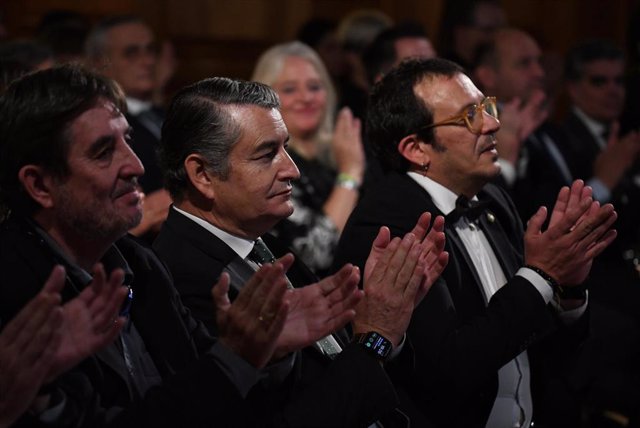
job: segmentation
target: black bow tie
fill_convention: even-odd
[[[460,195],[457,199],[455,209],[447,215],[447,221],[454,222],[458,220],[459,218],[464,217],[470,222],[477,220],[481,214],[485,211],[488,205],[488,201],[469,200],[465,195]]]

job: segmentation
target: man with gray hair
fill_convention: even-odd
[[[289,267],[287,278],[293,290],[304,290],[317,280],[305,265],[294,260],[279,241],[267,233],[277,222],[292,214],[291,181],[299,178],[299,171],[286,150],[289,136],[279,110],[280,105],[276,93],[264,84],[222,78],[207,79],[185,88],[176,95],[169,109],[163,129],[161,157],[166,182],[175,203],[153,247],[169,268],[183,301],[213,334],[219,334],[220,328],[206,290],[207,286],[223,272],[230,273],[232,300],[245,281],[260,265],[272,263],[276,256]],[[403,426],[407,423],[394,410],[398,400],[382,366],[401,345],[412,312],[446,264],[442,222],[423,240],[431,218],[426,214],[403,239],[390,240],[388,229],[382,228],[374,241],[366,267],[362,271],[365,295],[357,307],[353,322],[354,337],[337,328],[344,324],[331,317],[319,317],[316,322],[336,325],[335,332],[309,344],[302,352],[293,353],[285,338],[280,340],[274,355],[274,368],[267,372],[265,384],[276,426],[366,426],[382,419],[386,426]],[[344,275],[360,279],[360,272],[348,263],[319,284]],[[312,300],[292,301],[293,306],[308,306]],[[303,326],[312,334],[318,328],[312,322]],[[321,295],[329,294],[332,288],[322,286]]]

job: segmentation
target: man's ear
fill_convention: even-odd
[[[189,154],[183,163],[189,180],[192,186],[205,197],[210,200],[214,199],[215,194],[214,189],[215,180],[219,180],[213,176],[207,168],[207,164],[200,154]]]
[[[428,167],[430,163],[430,157],[428,151],[423,147],[427,145],[418,138],[417,134],[412,134],[403,138],[398,145],[398,151],[400,155],[409,161],[412,166],[411,170],[424,170],[426,165]]]
[[[44,208],[52,208],[54,205],[54,200],[50,190],[57,185],[53,177],[50,173],[45,172],[43,168],[39,166],[29,164],[24,166],[19,170],[18,175],[19,180],[27,193],[31,198]]]

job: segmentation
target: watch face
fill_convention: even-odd
[[[388,355],[391,350],[392,346],[389,340],[388,340],[379,334],[375,332],[371,332],[366,334],[361,342],[364,347],[374,353],[379,357],[384,358]]]

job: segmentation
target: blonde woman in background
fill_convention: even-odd
[[[300,170],[301,178],[293,184],[292,200],[295,208],[293,215],[278,224],[273,232],[289,244],[302,260],[318,274],[325,274],[331,266],[333,253],[342,230],[358,198],[358,191],[363,179],[365,160],[361,137],[361,125],[348,108],[342,109],[338,114],[334,129],[335,92],[326,69],[319,57],[311,48],[299,41],[274,46],[262,54],[257,63],[252,79],[272,86],[280,97],[282,116],[290,134],[289,153]]]

